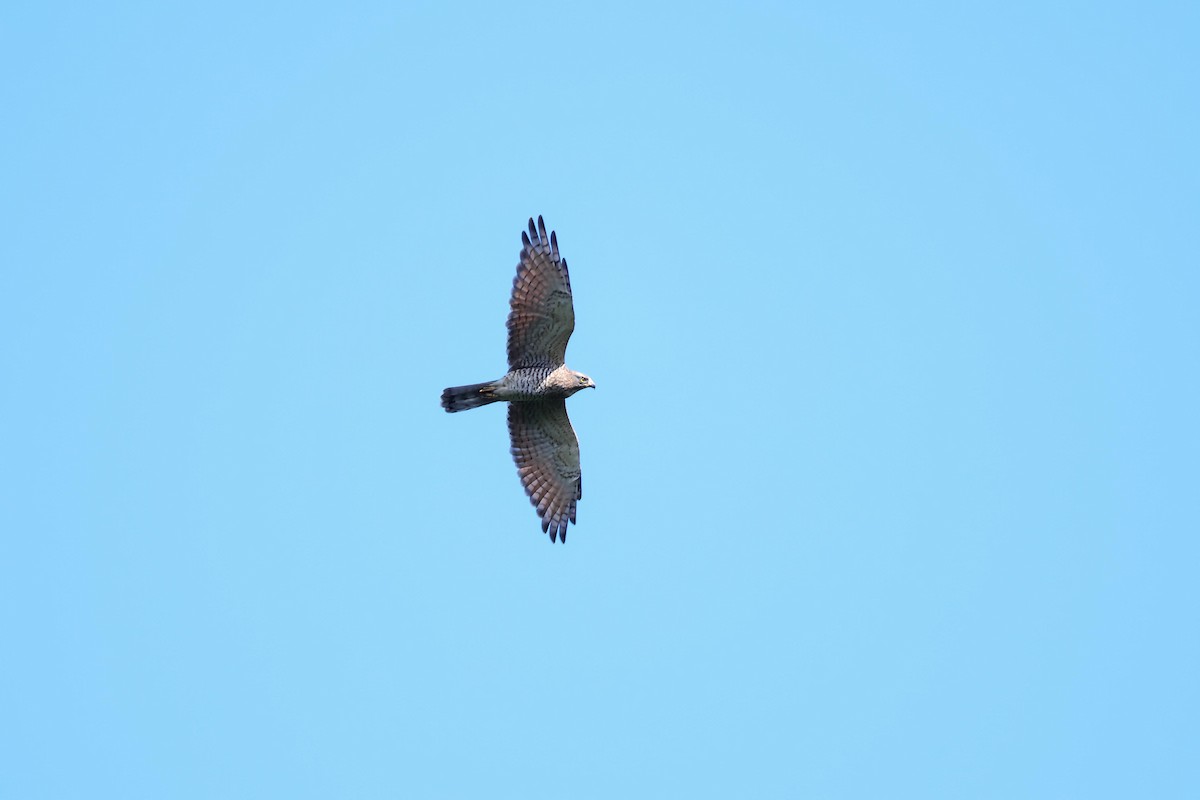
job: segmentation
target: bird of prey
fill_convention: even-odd
[[[576,504],[582,495],[578,440],[567,415],[565,399],[585,388],[596,388],[591,378],[565,366],[565,351],[575,323],[567,263],[560,255],[555,231],[548,238],[542,217],[528,222],[528,233],[522,232],[522,245],[510,302],[507,349],[509,372],[497,381],[446,388],[441,397],[442,408],[452,413],[507,400],[511,449],[522,484],[552,542],[566,539],[567,525],[576,521]]]

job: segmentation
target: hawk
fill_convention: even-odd
[[[444,389],[441,398],[442,408],[453,413],[507,400],[511,449],[523,487],[541,519],[542,530],[549,533],[552,542],[560,539],[565,543],[568,523],[575,523],[577,502],[582,496],[578,440],[567,415],[565,399],[585,388],[596,388],[591,378],[565,366],[565,352],[575,321],[567,263],[560,255],[555,231],[548,236],[541,215],[535,224],[530,217],[513,284],[507,327],[508,374],[498,380]]]

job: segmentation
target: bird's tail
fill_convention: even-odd
[[[477,384],[446,388],[443,392],[441,398],[441,405],[447,412],[452,413],[466,410],[486,405],[501,400],[493,394],[500,385],[499,380]]]

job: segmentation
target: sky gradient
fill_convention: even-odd
[[[357,3],[326,13],[286,5],[14,4],[0,10],[0,372],[0,796],[16,798],[513,797],[1168,798],[1200,796],[1200,547],[1197,543],[1200,142],[1196,4],[769,4],[607,4],[588,7]],[[542,213],[571,265],[578,323],[567,361],[599,384],[567,404],[580,438],[585,492],[566,546],[550,545],[518,483],[500,407],[447,416],[437,405],[442,387],[497,378],[504,370],[504,321],[523,225]]]

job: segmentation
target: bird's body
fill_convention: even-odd
[[[511,370],[498,380],[479,384],[444,389],[442,400],[443,407],[451,413],[499,401],[520,402],[544,400],[569,397],[581,389],[590,387],[592,383],[582,384],[579,378],[587,378],[563,365],[555,368],[550,366],[522,367]]]
[[[575,523],[576,505],[582,494],[577,439],[566,413],[565,399],[584,388],[596,388],[590,377],[570,369],[564,363],[566,346],[574,327],[573,301],[566,261],[560,257],[555,232],[548,236],[541,216],[536,227],[530,218],[528,234],[522,233],[523,246],[513,286],[508,323],[508,373],[497,381],[447,388],[442,395],[442,407],[451,413],[503,401],[509,402],[508,421],[514,459],[523,484],[552,540],[565,539],[567,523]]]
[[[497,394],[503,399],[512,401],[535,400],[560,397],[565,398],[590,385],[590,381],[581,385],[580,378],[584,377],[563,365],[553,369],[546,367],[528,367],[511,370],[501,381],[502,385]]]

